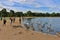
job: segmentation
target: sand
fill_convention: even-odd
[[[36,32],[31,30],[24,29],[26,28],[18,27],[15,28],[12,26],[16,25],[16,26],[21,24],[19,22],[17,17],[15,23],[11,24],[9,19],[8,21],[7,19],[7,24],[5,25],[4,26],[1,20],[0,21],[0,40],[60,40],[60,37],[55,35],[51,35],[40,32]]]

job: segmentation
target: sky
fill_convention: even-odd
[[[24,12],[28,11],[37,12],[60,12],[60,0],[0,0],[0,11],[2,8],[6,8],[8,10],[20,11]]]

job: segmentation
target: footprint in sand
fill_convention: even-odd
[[[22,34],[22,32],[19,32],[19,34]]]
[[[13,34],[15,35],[22,34],[22,32],[18,32],[18,34]]]
[[[33,35],[34,35],[34,33],[30,33]]]
[[[16,35],[18,34],[13,34]]]

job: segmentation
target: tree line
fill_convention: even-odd
[[[14,10],[10,10],[8,13],[7,11],[4,7],[0,12],[0,17],[22,17],[20,16],[27,17],[60,17],[60,13],[54,13],[56,12],[48,13],[49,12],[44,13],[40,13],[28,11],[26,13],[20,12],[15,12]]]

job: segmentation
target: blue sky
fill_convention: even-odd
[[[6,8],[8,10],[13,9],[11,10],[17,11],[21,11],[25,12],[31,10],[33,12],[60,12],[60,0],[0,0],[0,11],[2,8]]]

